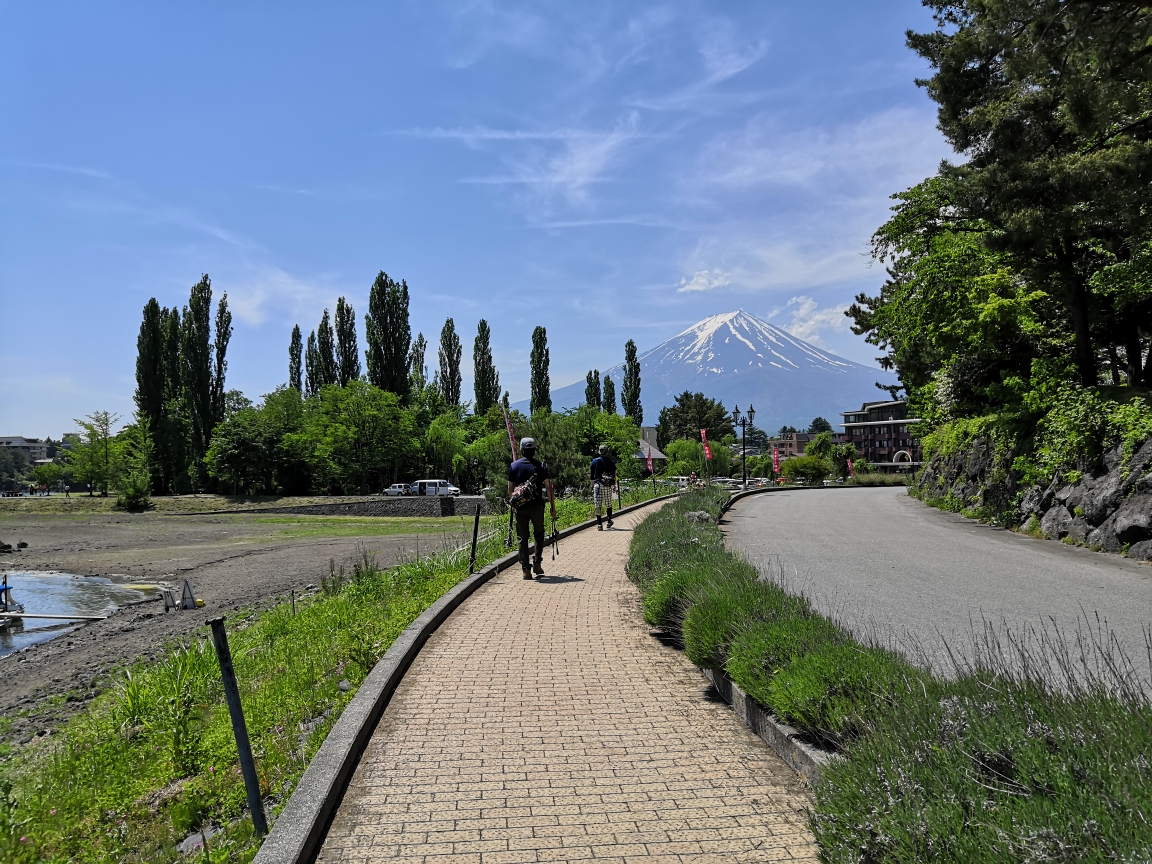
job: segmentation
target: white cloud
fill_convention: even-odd
[[[677,293],[705,292],[731,284],[731,275],[719,269],[714,270],[702,270],[695,273],[691,280],[685,278],[681,280],[681,286]]]
[[[236,317],[247,324],[254,326],[262,324],[274,313],[282,314],[286,318],[296,318],[303,314],[319,319],[319,308],[324,304],[333,309],[337,292],[328,287],[301,280],[275,266],[246,267],[247,273],[232,275],[225,272],[224,278],[212,280],[222,287],[226,285],[229,299],[229,307]]]
[[[819,346],[824,345],[821,339],[823,331],[844,332],[849,329],[850,321],[845,315],[847,304],[820,308],[817,302],[809,296],[799,295],[791,298],[784,307],[778,308],[768,315],[769,319],[781,314],[790,315],[792,320],[781,328],[798,338]]]

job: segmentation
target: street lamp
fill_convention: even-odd
[[[755,413],[754,407],[750,404],[745,415],[741,416],[740,410],[738,406],[734,407],[733,412],[733,423],[741,428],[742,454],[742,486],[745,490],[747,487],[746,442],[746,434],[747,426],[752,425]]]

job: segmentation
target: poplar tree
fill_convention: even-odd
[[[305,355],[306,388],[305,395],[311,397],[318,395],[321,384],[320,377],[321,373],[319,351],[317,345],[316,332],[312,331],[308,337]]]
[[[602,402],[600,379],[599,370],[589,370],[586,377],[585,403],[590,407],[600,409]]]
[[[602,409],[607,412],[613,414],[617,413],[615,385],[609,374],[605,374],[603,378],[602,387]]]
[[[643,414],[640,396],[641,389],[640,368],[636,346],[633,340],[628,340],[625,346],[625,358],[621,396],[621,400],[624,414],[635,422],[637,426],[643,426]]]
[[[410,385],[413,390],[419,391],[424,389],[427,385],[427,368],[425,362],[427,342],[421,331],[412,343],[409,358],[409,365]]]
[[[164,387],[164,406],[162,427],[154,437],[157,458],[162,474],[161,493],[174,493],[183,489],[183,481],[186,476],[188,425],[182,370],[181,350],[183,329],[179,308],[163,309],[162,340],[162,356]]]
[[[193,483],[194,492],[201,490],[205,477],[202,460],[207,450],[208,440],[213,424],[213,384],[211,326],[211,282],[205,273],[199,282],[192,287],[189,300],[182,317],[182,332],[180,356],[184,400],[189,429],[188,474]]]
[[[439,369],[439,381],[442,393],[448,405],[460,405],[462,376],[461,371],[462,345],[456,333],[453,319],[449,316],[442,329],[438,351]]]
[[[397,283],[380,270],[370,290],[368,313],[365,318],[367,348],[366,352],[367,372],[370,383],[405,398],[409,394],[411,332],[409,320],[409,291],[405,281]]]
[[[481,416],[498,403],[501,393],[498,374],[494,366],[490,341],[490,329],[486,320],[480,319],[474,343],[473,357],[474,363],[474,392],[475,398],[474,413]]]
[[[155,434],[163,417],[165,388],[163,354],[164,350],[163,331],[164,313],[155,298],[151,298],[143,307],[143,317],[137,340],[136,383],[135,402],[139,416],[148,424],[150,433]]]
[[[302,382],[302,357],[303,349],[301,333],[299,326],[295,325],[292,332],[289,350],[289,387],[303,393]]]
[[[335,355],[335,340],[328,310],[325,309],[317,329],[318,387],[334,385],[338,382],[338,373]]]
[[[551,411],[550,383],[549,370],[550,356],[547,344],[546,329],[542,326],[536,326],[532,335],[532,348],[530,358],[531,379],[530,384],[530,410],[533,414],[538,410]]]
[[[336,336],[335,352],[338,382],[341,386],[346,386],[350,381],[359,379],[361,372],[357,342],[354,308],[346,302],[344,297],[340,297],[337,302],[335,322]]]
[[[213,346],[215,360],[213,369],[211,399],[212,418],[205,441],[206,449],[216,426],[225,419],[225,382],[227,366],[226,353],[232,332],[232,317],[227,305],[227,293],[225,292],[218,303]]]

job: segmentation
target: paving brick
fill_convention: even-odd
[[[631,531],[585,532],[562,541],[560,558],[544,562],[550,575],[540,582],[523,580],[515,569],[492,579],[463,604],[427,642],[394,695],[358,767],[331,826],[318,860],[327,864],[371,864],[404,861],[503,864],[544,861],[644,862],[744,862],[816,859],[816,847],[804,821],[812,801],[799,778],[724,706],[707,699],[700,673],[678,652],[651,638],[641,616],[637,591],[623,574]],[[642,518],[643,511],[617,520],[627,530]]]

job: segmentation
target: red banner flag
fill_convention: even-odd
[[[711,461],[713,456],[707,437],[706,429],[701,429],[700,431],[706,460]]]
[[[513,458],[513,462],[518,459],[516,451],[515,438],[512,425],[506,409],[504,409],[502,404],[502,409],[508,435]]]
[[[778,449],[774,448],[773,451],[773,467],[775,473],[779,474],[780,470],[780,460],[779,453]]]
[[[854,473],[853,460],[849,459],[847,461],[847,466],[851,476],[854,477],[855,475]]]
[[[647,469],[649,470],[650,474],[654,474],[650,443],[648,444],[647,459]]]

